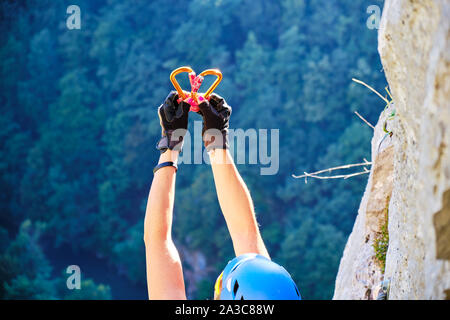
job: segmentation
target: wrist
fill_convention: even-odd
[[[183,128],[176,128],[178,129],[163,130],[163,134],[161,138],[158,142],[156,146],[157,149],[164,153],[168,150],[176,150],[181,151],[184,143],[184,137],[187,131],[187,129]]]
[[[165,152],[160,155],[159,159],[158,164],[165,162],[171,161],[172,162],[177,163],[179,154],[179,150],[173,150],[167,149]]]
[[[226,129],[218,130],[220,129],[209,129],[204,132],[203,136],[203,140],[205,147],[208,152],[217,148],[218,149],[227,149],[229,148],[228,141],[228,130]]]
[[[208,150],[208,154],[210,158],[210,161],[211,165],[230,164],[234,163],[233,159],[230,154],[228,149],[216,148]]]

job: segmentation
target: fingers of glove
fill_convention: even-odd
[[[203,111],[201,110],[206,111],[210,108],[210,104],[208,100],[205,100],[198,105],[200,111],[199,112],[199,113]]]
[[[218,110],[222,109],[223,103],[224,103],[224,99],[220,96],[214,93],[212,93],[209,100],[210,103],[214,109]]]
[[[211,112],[211,103],[210,105],[209,101],[205,100],[198,105],[199,110],[198,114],[199,112],[202,116],[209,115]]]
[[[228,106],[223,108],[219,111],[219,113],[223,119],[229,119],[229,118],[231,114],[231,106],[230,108],[227,104],[226,106]]]
[[[177,101],[178,97],[178,95],[176,91],[172,90],[168,95],[165,100],[165,101],[169,101],[173,104]]]
[[[190,107],[191,106],[187,103],[183,101],[182,101],[177,109],[176,117],[178,118],[187,117],[189,113]]]
[[[160,124],[162,128],[162,135],[165,135],[164,131],[171,130],[173,130],[176,126],[177,119],[175,116],[174,111],[167,110],[168,108],[166,104],[162,104],[158,109],[158,115],[160,120]]]
[[[166,99],[163,105],[163,108],[165,116],[168,122],[172,122],[176,120],[176,119],[187,118],[190,109],[190,105],[187,103],[183,101],[180,103],[178,103],[178,95],[173,90]]]
[[[163,105],[160,105],[158,108],[158,114],[160,121],[161,127],[163,124],[163,123],[167,121],[166,118],[165,111],[164,113]]]
[[[226,103],[225,99],[217,94],[213,93],[210,97],[210,103],[213,107],[216,110],[224,117],[229,117],[231,114],[232,108]]]
[[[160,122],[160,125],[162,129],[162,135],[164,135],[164,132],[165,128],[164,123],[167,122],[163,109],[163,105],[161,105],[158,109],[158,114]]]
[[[221,118],[222,116],[218,113],[216,109],[212,107],[212,105],[207,101],[205,101],[199,104],[200,113],[201,112],[203,117],[206,118],[217,117]]]
[[[166,98],[162,106],[167,121],[172,122],[173,120],[177,115],[177,110],[179,106],[178,101],[177,103],[178,96],[176,92],[172,90]]]

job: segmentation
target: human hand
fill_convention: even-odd
[[[223,149],[228,149],[228,135],[229,121],[232,109],[226,102],[224,98],[214,93],[210,97],[209,101],[200,102],[199,109],[200,109],[198,113],[202,115],[203,119],[203,124],[202,135],[205,146],[208,151],[216,148]]]
[[[188,122],[188,116],[190,105],[184,101],[178,102],[178,95],[175,91],[171,91],[162,105],[158,109],[158,113],[162,130],[161,138],[157,145],[157,149],[163,153],[168,149],[181,151],[183,143],[183,138],[187,130]]]

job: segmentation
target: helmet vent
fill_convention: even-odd
[[[294,283],[295,292],[296,290],[297,296],[301,297],[300,296],[300,295],[297,287]]]
[[[235,296],[239,287],[238,281],[236,280],[233,287],[233,292],[234,296]]]

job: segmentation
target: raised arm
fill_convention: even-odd
[[[257,253],[269,257],[269,255],[260,234],[255,215],[253,203],[248,188],[239,173],[228,150],[226,149],[212,149],[209,153],[215,184],[220,205],[228,227],[233,243],[236,256],[246,253]]]
[[[231,114],[231,109],[226,103],[224,99],[217,95],[213,94],[210,99],[210,103],[205,102],[200,105],[200,109],[204,122],[204,127],[203,138],[209,155],[214,177],[215,184],[220,206],[226,221],[233,243],[236,256],[246,253],[257,253],[269,257],[267,250],[262,239],[256,219],[252,200],[248,188],[240,175],[228,150],[228,143],[227,139],[229,118]]]
[[[171,237],[173,208],[175,193],[176,165],[182,140],[174,139],[175,135],[183,137],[187,126],[187,115],[190,107],[183,104],[178,105],[175,94],[171,93],[158,111],[162,128],[162,136],[157,148],[162,152],[159,159],[158,164],[155,168],[154,176],[149,194],[144,225],[144,239],[146,250],[146,259],[147,279],[149,299],[164,299],[171,300],[186,299],[184,282],[180,257]]]
[[[149,194],[144,225],[144,237],[146,252],[147,279],[149,299],[167,299],[171,300],[180,299],[186,299],[182,267],[178,252],[172,240],[171,234],[172,224],[172,216],[175,192],[176,168],[171,166],[161,168],[155,173]],[[167,151],[160,156],[159,164],[169,161],[176,162],[178,157],[178,151]]]

